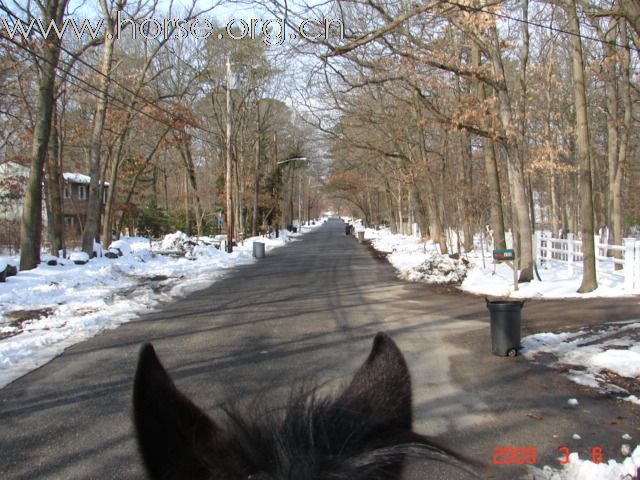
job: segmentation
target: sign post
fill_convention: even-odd
[[[505,262],[512,270],[513,272],[513,277],[514,291],[518,291],[518,267],[515,252],[515,250],[511,249],[493,249],[494,269],[494,275],[495,273],[496,264]]]

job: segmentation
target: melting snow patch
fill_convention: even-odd
[[[575,367],[569,370],[567,377],[578,384],[602,389],[609,392],[628,393],[622,388],[613,384],[608,384],[607,371],[611,371],[622,377],[636,378],[640,377],[640,345],[636,339],[640,334],[640,323],[636,320],[631,323],[609,325],[603,330],[592,332],[583,331],[572,333],[541,333],[525,337],[522,342],[524,356],[530,360],[534,360],[539,354],[549,354],[557,357],[554,362]],[[632,395],[623,399],[636,403],[638,399]]]
[[[567,464],[561,469],[556,469],[546,466],[542,469],[534,468],[530,469],[535,475],[535,479],[556,480],[632,480],[638,478],[637,473],[640,466],[640,445],[620,464],[614,460],[598,464],[588,460],[580,460],[578,453],[571,453]]]

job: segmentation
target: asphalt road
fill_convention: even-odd
[[[143,477],[132,434],[130,390],[140,343],[151,341],[178,386],[201,407],[214,415],[221,403],[249,401],[259,393],[270,398],[284,398],[295,382],[327,382],[327,388],[348,378],[367,356],[376,331],[389,332],[403,351],[413,375],[416,431],[438,437],[444,443],[477,460],[491,465],[496,446],[536,447],[540,464],[557,464],[557,446],[568,444],[574,448],[592,448],[584,425],[597,439],[606,439],[605,452],[618,448],[616,441],[624,431],[640,438],[638,418],[625,404],[587,393],[545,368],[519,358],[507,359],[491,356],[487,315],[482,298],[456,294],[440,294],[421,285],[398,281],[390,264],[373,257],[368,249],[344,233],[343,222],[335,220],[283,248],[275,250],[255,264],[239,267],[210,287],[71,348],[55,360],[0,390],[0,478],[5,480],[48,479],[126,479]],[[411,469],[411,478],[454,478],[452,473],[435,466],[414,464]],[[485,473],[490,478],[514,478],[525,470],[501,465]],[[580,395],[581,408],[569,409],[566,399]],[[583,431],[584,445],[571,444],[571,434]]]

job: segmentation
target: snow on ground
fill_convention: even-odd
[[[624,278],[620,275],[598,272],[598,287],[595,291],[585,294],[577,293],[582,279],[582,268],[574,264],[572,269],[559,263],[551,263],[537,269],[541,280],[536,279],[526,284],[520,284],[518,290],[514,291],[513,271],[507,263],[494,264],[490,253],[465,252],[458,260],[440,252],[439,247],[431,241],[424,241],[413,236],[394,234],[388,229],[377,230],[363,227],[361,222],[344,216],[344,220],[353,224],[356,231],[365,231],[365,240],[369,240],[375,249],[388,254],[388,259],[398,271],[398,276],[405,280],[437,284],[460,284],[461,289],[470,293],[492,297],[513,298],[577,298],[630,296],[634,294],[623,289]]]
[[[421,281],[434,284],[444,284],[457,283],[463,280],[467,273],[467,267],[469,263],[467,259],[454,259],[446,255],[440,254],[436,245],[432,242],[420,242],[415,237],[402,235],[394,235],[388,230],[381,230],[365,229],[365,239],[370,241],[375,249],[388,254],[387,258],[399,273],[399,277],[411,281]]]
[[[567,333],[539,333],[525,337],[522,341],[522,353],[528,359],[535,360],[542,356],[551,366],[560,364],[567,370],[566,376],[576,383],[597,389],[603,393],[615,394],[619,399],[640,404],[639,398],[631,394],[616,379],[631,379],[640,380],[640,319],[604,325],[596,331],[583,331]],[[635,440],[628,434],[623,434],[622,439],[628,441],[622,445],[622,449],[627,456],[621,464],[611,459],[606,463],[596,464],[588,460],[581,460],[576,452],[571,454],[567,465],[561,470],[555,470],[548,467],[538,470],[535,478],[550,480],[603,480],[614,479],[618,480],[635,479],[640,471],[640,445],[631,453],[631,440]],[[580,408],[578,399],[569,399],[568,403],[575,408]]]
[[[596,331],[591,330],[568,333],[538,333],[524,338],[522,342],[522,354],[531,361],[543,356],[551,359],[551,364],[570,368],[566,376],[576,383],[598,389],[604,393],[614,393],[621,399],[638,404],[638,399],[627,391],[623,386],[612,383],[611,371],[618,376],[640,381],[640,319],[636,320],[620,322],[604,325]]]
[[[387,229],[379,230],[365,229],[355,220],[355,230],[365,230],[365,239],[370,240],[375,249],[388,254],[387,258],[396,269],[400,278],[434,284],[460,284],[461,290],[489,297],[514,298],[581,298],[622,296],[622,276],[598,275],[599,288],[588,294],[576,294],[581,282],[581,269],[575,267],[572,273],[565,266],[551,265],[539,271],[542,280],[519,285],[519,291],[513,291],[513,270],[505,263],[494,266],[491,256],[468,252],[457,260],[442,254],[433,242],[425,242],[415,237],[396,234]],[[524,356],[531,360],[543,360],[548,363],[550,355],[552,365],[561,364],[569,368],[567,376],[576,383],[598,389],[605,393],[615,392],[619,398],[640,405],[640,399],[627,391],[622,385],[625,378],[640,382],[640,318],[632,321],[604,325],[598,330],[563,333],[541,333],[525,337],[522,341]],[[621,463],[612,460],[599,464],[580,459],[577,453],[572,453],[568,464],[559,470],[546,466],[542,469],[533,469],[537,479],[554,480],[620,480],[635,479],[640,468],[640,445],[631,453],[631,446],[626,444],[628,457]],[[568,404],[575,408],[580,408],[578,399],[568,399]],[[624,440],[633,440],[627,435]]]
[[[640,445],[623,460],[619,463],[611,459],[607,462],[595,463],[589,460],[580,459],[578,453],[570,453],[568,462],[562,470],[554,469],[550,467],[546,466],[541,469],[532,468],[535,480],[628,480],[637,479],[637,473],[640,466]]]
[[[82,266],[73,261],[84,261],[83,255],[75,254],[69,259],[56,259],[57,265],[47,265],[44,261],[35,269],[22,272],[0,284],[0,388],[21,376],[51,360],[66,348],[90,337],[105,329],[114,328],[158,306],[160,302],[183,296],[210,285],[226,273],[230,267],[255,261],[252,255],[253,241],[264,242],[266,252],[283,245],[300,235],[282,231],[279,239],[257,237],[246,240],[229,254],[214,247],[212,238],[203,238],[197,243],[180,232],[167,236],[162,244],[152,244],[146,238],[124,238],[112,244],[110,251],[124,254],[116,259],[96,258]],[[187,254],[178,258],[154,253],[160,250],[169,251],[181,248],[182,243],[187,247]],[[318,221],[314,227],[303,227],[303,233],[322,224]],[[50,261],[56,257],[44,256],[43,260]],[[0,258],[0,263],[8,260]]]
[[[494,266],[491,256],[485,256],[485,267],[482,266],[482,257],[472,252],[467,257],[474,266],[468,274],[461,286],[462,290],[472,293],[483,295],[516,298],[581,298],[629,296],[633,294],[623,291],[623,285],[624,281],[622,275],[610,275],[598,273],[598,288],[592,292],[584,294],[577,293],[582,280],[582,269],[576,265],[571,273],[567,267],[558,263],[546,267],[537,267],[541,280],[536,279],[526,284],[520,284],[518,291],[514,291],[513,278],[513,270],[505,263],[500,263]]]

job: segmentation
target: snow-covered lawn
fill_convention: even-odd
[[[566,268],[540,269],[541,282],[537,280],[519,286],[518,292],[513,289],[513,272],[507,264],[498,264],[495,268],[490,257],[483,257],[472,252],[455,259],[440,253],[435,244],[422,241],[412,236],[393,234],[388,230],[363,229],[356,220],[356,230],[365,230],[365,237],[377,251],[388,253],[387,258],[396,269],[400,278],[432,284],[460,284],[461,290],[489,297],[512,298],[585,298],[622,296],[622,277],[600,276],[598,289],[588,294],[577,294],[581,280],[579,268],[571,276]],[[599,330],[562,333],[540,333],[526,337],[522,341],[524,356],[533,361],[541,354],[551,355],[553,364],[561,364],[568,377],[577,383],[599,389],[604,392],[616,392],[620,398],[640,405],[640,399],[623,389],[624,377],[640,382],[640,314],[637,320],[604,325]],[[595,464],[588,460],[581,460],[577,453],[572,453],[568,464],[561,470],[545,467],[537,472],[537,477],[552,480],[618,480],[635,479],[640,467],[640,445],[631,453],[632,440],[637,445],[637,439],[625,434],[627,457],[622,464],[611,460],[607,463]],[[640,296],[638,302],[640,311]]]
[[[369,240],[375,249],[388,254],[388,259],[398,271],[398,276],[406,280],[437,284],[460,284],[461,289],[470,293],[494,297],[510,298],[580,298],[633,296],[633,294],[623,289],[624,280],[621,275],[598,274],[598,287],[595,291],[585,294],[577,294],[581,281],[581,268],[575,266],[571,273],[566,266],[558,264],[538,269],[541,280],[536,279],[526,284],[520,284],[518,290],[514,291],[513,278],[513,271],[507,263],[494,264],[490,255],[485,252],[484,256],[473,251],[463,254],[458,260],[440,253],[438,247],[431,241],[424,242],[412,236],[394,234],[389,230],[362,229],[356,222],[356,230],[365,230],[365,240]]]
[[[158,306],[160,302],[183,296],[191,292],[207,287],[226,273],[230,267],[255,261],[252,255],[253,241],[263,242],[267,252],[292,240],[300,235],[282,231],[279,239],[259,237],[247,239],[230,254],[206,244],[190,245],[187,255],[179,258],[153,253],[158,250],[169,252],[178,249],[189,238],[180,232],[165,237],[164,242],[151,245],[147,238],[126,238],[114,243],[112,251],[125,254],[115,259],[103,257],[94,259],[84,265],[78,265],[72,260],[57,259],[57,265],[42,263],[35,269],[7,278],[6,283],[0,283],[0,388],[21,376],[51,360],[69,346],[93,336],[104,329],[114,328]],[[319,222],[313,227],[303,227],[303,232],[323,224]],[[44,260],[54,260],[52,256],[44,256]]]

